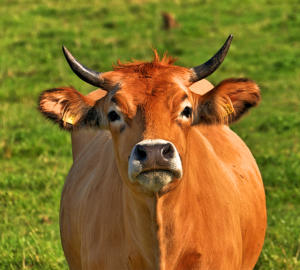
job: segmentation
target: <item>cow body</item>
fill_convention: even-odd
[[[229,128],[229,124],[237,120],[250,108],[257,105],[260,99],[259,87],[250,79],[228,79],[213,87],[209,82],[199,80],[212,73],[223,60],[233,37],[229,37],[217,54],[203,65],[190,69],[173,65],[173,59],[165,56],[161,61],[156,53],[151,63],[137,62],[117,65],[113,71],[101,74],[85,68],[64,48],[64,52],[73,71],[82,79],[107,91],[104,95],[100,89],[85,97],[73,88],[58,88],[45,91],[40,98],[40,111],[50,119],[60,124],[62,128],[72,131],[73,165],[66,180],[61,199],[60,224],[63,248],[71,270],[103,269],[107,270],[124,269],[138,270],[227,269],[253,269],[262,248],[266,226],[266,214],[264,188],[256,162],[244,142]]]
[[[161,197],[145,197],[132,194],[120,177],[113,153],[113,144],[110,134],[105,131],[90,131],[90,141],[76,157],[64,187],[61,205],[61,229],[63,246],[71,269],[193,269],[253,269],[263,244],[266,219],[264,192],[260,174],[255,161],[247,147],[237,135],[226,126],[198,126],[191,129],[187,141],[189,149],[186,159],[187,169],[183,177],[180,189],[175,189]],[[73,135],[73,142],[84,131]]]

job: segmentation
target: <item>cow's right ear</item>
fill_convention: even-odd
[[[87,127],[94,127],[103,128],[106,124],[105,125],[106,120],[103,116],[102,108],[101,104],[102,100],[96,101],[94,99],[87,97],[83,95],[73,88],[61,87],[63,88],[57,88],[44,91],[40,96],[39,101],[39,109],[41,113],[49,119],[59,124],[62,128],[70,131],[76,129]]]

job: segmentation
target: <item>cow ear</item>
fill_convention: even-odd
[[[57,88],[44,91],[40,96],[39,101],[39,109],[41,113],[49,119],[59,124],[62,128],[70,131],[76,129],[87,127],[103,127],[105,124],[102,115],[101,102],[95,100],[85,96],[80,93],[75,89],[71,88],[61,87],[63,88]]]
[[[196,108],[194,116],[194,124],[204,123],[207,124],[229,124],[236,121],[252,107],[257,105],[260,100],[260,91],[258,85],[253,81],[248,79],[241,78],[237,79],[228,79],[223,81],[203,96],[198,96],[196,99]]]

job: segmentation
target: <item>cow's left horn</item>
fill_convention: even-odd
[[[192,68],[190,69],[193,71],[193,75],[191,79],[192,83],[200,80],[208,76],[214,72],[220,65],[223,61],[229,49],[231,42],[233,38],[233,35],[229,35],[229,36],[222,47],[221,48],[212,58],[203,64]]]
[[[107,89],[107,83],[105,83],[105,79],[102,77],[101,72],[97,72],[90,69],[78,62],[68,50],[65,46],[61,46],[66,59],[69,64],[71,68],[77,76],[86,82],[94,86],[99,87],[105,90],[109,90]]]

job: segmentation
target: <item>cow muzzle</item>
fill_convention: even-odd
[[[158,192],[163,187],[169,183],[175,178],[182,178],[182,164],[177,149],[171,142],[159,139],[155,139],[153,140],[145,140],[140,142],[133,147],[129,160],[128,169],[128,175],[131,182],[138,183],[146,190],[152,192]]]

